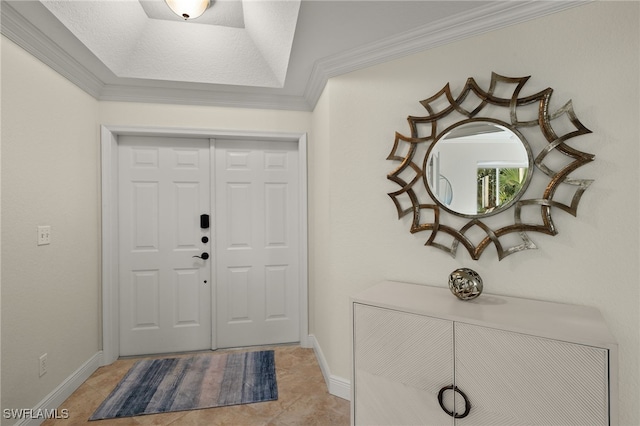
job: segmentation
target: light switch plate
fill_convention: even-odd
[[[51,243],[51,226],[38,226],[37,229],[37,245],[46,245]]]

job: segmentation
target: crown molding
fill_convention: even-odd
[[[3,0],[0,8],[1,16],[0,32],[9,39],[99,101],[113,101],[174,104],[266,109],[309,111],[313,110],[329,79],[336,76],[386,62],[463,39],[585,4],[593,0],[561,1],[542,1],[532,0],[524,2],[496,1],[493,5],[444,19],[434,24],[408,31],[365,46],[321,59],[315,63],[302,96],[251,93],[228,90],[217,90],[214,85],[182,88],[117,84],[110,84],[103,81],[25,18],[9,4]]]
[[[309,105],[315,106],[329,78],[341,75],[448,44],[463,39],[537,18],[589,3],[594,0],[560,1],[544,1],[532,0],[524,2],[499,1],[488,7],[477,9],[442,20],[434,24],[414,29],[363,47],[351,50],[317,61],[313,68],[304,96]]]
[[[35,26],[21,15],[7,2],[3,1],[0,7],[0,32],[10,40],[96,99],[105,85],[102,81]]]

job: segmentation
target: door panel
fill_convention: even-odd
[[[355,303],[354,308],[354,335],[353,339],[355,388],[354,419],[356,425],[398,425],[398,419],[402,419],[402,424],[413,425],[453,426],[455,421],[440,408],[438,394],[441,388],[454,383],[453,344],[453,322]],[[446,406],[453,407],[453,392],[449,392],[445,398]]]
[[[199,280],[199,275],[197,270],[179,270],[174,272],[175,283],[174,288],[176,292],[174,299],[174,309],[176,313],[176,326],[180,326],[197,325],[200,317],[199,300],[199,288],[201,284]]]
[[[159,327],[159,289],[158,270],[151,271],[132,271],[132,288],[134,297],[132,311],[134,317],[132,323],[134,329],[155,328]]]
[[[220,208],[225,208],[229,212],[226,216],[226,224],[227,238],[228,242],[226,246],[229,249],[238,249],[242,248],[251,249],[252,243],[251,214],[252,216],[252,189],[250,183],[228,183],[226,187],[226,195],[225,199],[218,199],[223,203]]]
[[[292,342],[299,341],[299,297],[298,268],[299,198],[297,152],[297,143],[290,142],[236,141],[215,140],[216,218],[216,298],[218,347],[229,347]]]
[[[150,251],[157,251],[159,248],[158,244],[159,240],[158,227],[159,219],[158,202],[158,182],[138,182],[132,181],[130,184],[132,195],[132,201],[133,205],[131,222],[134,239],[130,250],[137,252]]]
[[[211,250],[201,240],[202,236],[209,236],[209,230],[200,229],[199,215],[210,211],[210,189],[209,140],[122,136],[119,141],[119,215],[120,355],[131,355],[185,351],[211,348],[211,261],[192,257]]]
[[[472,407],[468,417],[458,420],[458,425],[509,425],[608,425],[608,382],[607,353],[605,349],[553,340],[456,322],[455,333],[456,385],[469,396]]]

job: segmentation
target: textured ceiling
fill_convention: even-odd
[[[1,29],[3,34],[96,98],[102,100],[190,104],[301,110],[312,110],[328,79],[335,76],[579,5],[584,1],[524,1],[340,0],[215,0],[202,17],[186,22],[173,15],[162,0],[4,0],[1,4]]]
[[[135,78],[152,80],[260,87],[283,87],[287,71],[300,4],[300,0],[274,1],[228,1],[214,2],[201,18],[185,21],[172,14],[163,0],[145,1],[145,8],[138,0],[122,1],[58,1],[48,0],[41,3],[118,78]],[[228,22],[215,24],[215,18],[224,14],[229,17]]]

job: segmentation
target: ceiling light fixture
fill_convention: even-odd
[[[195,19],[202,15],[207,8],[208,8],[210,4],[210,0],[164,0],[173,12],[185,20]]]

